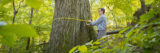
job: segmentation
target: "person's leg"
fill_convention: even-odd
[[[97,39],[99,39],[103,37],[106,33],[106,31],[104,30],[99,30],[98,33]],[[101,41],[100,45],[102,45],[106,42],[103,40],[99,40],[100,43]],[[103,48],[102,46],[101,48]]]
[[[97,39],[99,39],[105,35],[106,33],[106,31],[104,30],[98,30],[98,34]]]
[[[102,32],[102,38],[105,34],[106,36],[106,31],[105,30],[102,30],[101,34]]]
[[[104,30],[103,29],[101,33],[102,37],[101,35],[102,38],[105,34],[106,36],[106,31]],[[105,39],[103,39],[101,44],[104,44],[105,43]]]
[[[99,29],[98,32],[97,39],[100,39],[101,33]]]

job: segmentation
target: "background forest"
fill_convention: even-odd
[[[160,0],[0,0],[0,53],[160,53],[160,4]],[[97,27],[95,25],[94,27],[90,26],[86,26],[86,22],[82,22],[91,19],[95,21],[99,18],[98,9],[100,8],[105,8],[106,12],[105,11],[105,15],[107,18],[107,32],[105,37],[101,38],[102,42],[97,41],[96,38],[95,40]],[[105,42],[104,45],[100,43]],[[68,19],[63,19],[63,18],[67,18]]]

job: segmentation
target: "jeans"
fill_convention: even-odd
[[[106,34],[106,30],[98,30],[98,35],[97,39],[99,39],[105,35]]]

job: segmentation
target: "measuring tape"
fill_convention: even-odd
[[[73,20],[81,21],[86,22],[88,22],[88,20],[85,20],[73,18],[56,18],[52,20],[62,19]]]

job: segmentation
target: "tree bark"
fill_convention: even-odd
[[[86,20],[91,19],[91,15],[90,10],[89,1],[87,0],[55,0],[55,9],[54,18],[53,20],[51,33],[50,38],[48,52],[46,53],[68,53],[68,52],[72,47],[76,45],[83,44],[91,40],[95,40],[96,38],[96,34],[94,30],[93,31],[93,27],[89,26],[87,26],[85,22],[73,20],[61,19],[54,20],[54,19],[59,18],[70,18],[81,19]]]

